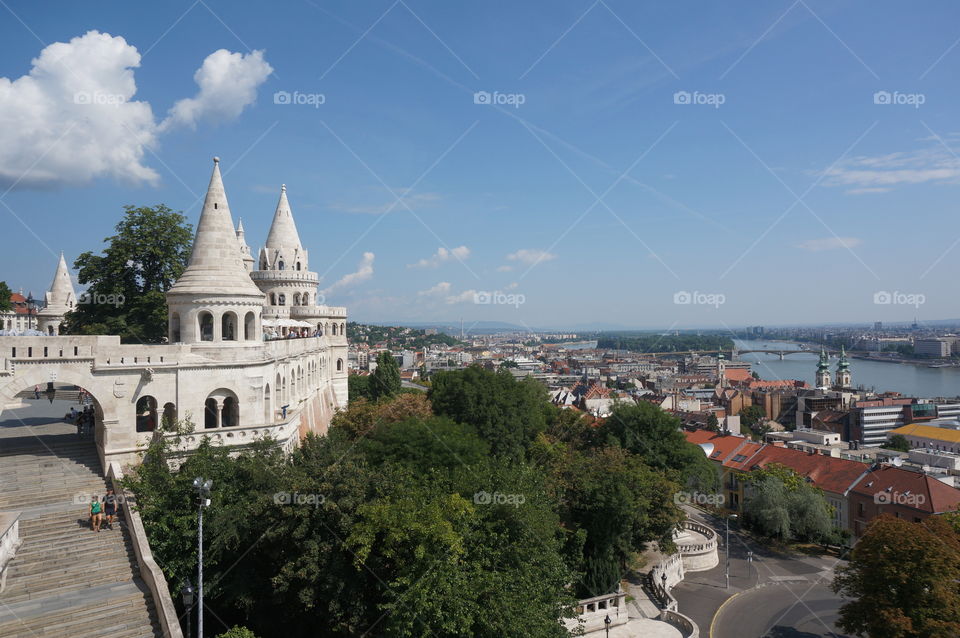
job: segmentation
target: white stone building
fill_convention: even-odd
[[[334,412],[347,404],[347,372],[346,309],[318,304],[317,275],[308,271],[307,251],[302,248],[283,187],[266,245],[260,252],[259,270],[252,270],[253,260],[244,240],[242,225],[235,230],[216,158],[187,269],[168,292],[169,343],[160,345],[121,344],[118,336],[58,336],[61,317],[76,301],[63,258],[47,297],[49,313],[39,315],[46,337],[0,337],[0,411],[17,402],[17,392],[53,381],[81,386],[92,394],[96,416],[96,441],[102,462],[132,463],[163,420],[191,420],[196,430],[182,440],[187,447],[196,446],[205,434],[218,444],[242,446],[269,435],[289,450],[308,432],[324,433]],[[266,341],[263,322],[278,319],[298,322],[297,332],[311,336]]]

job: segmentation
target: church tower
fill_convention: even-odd
[[[51,336],[59,336],[59,329],[66,313],[74,310],[77,299],[63,253],[61,252],[57,268],[50,288],[45,294],[45,307],[37,313],[38,329]]]
[[[243,256],[233,224],[219,166],[219,158],[214,158],[214,167],[198,224],[189,264],[180,277],[167,293],[169,336],[170,343],[225,346],[262,345],[261,317],[264,296],[252,281],[244,265]]]
[[[252,278],[267,297],[264,312],[266,318],[278,320],[286,319],[303,320],[317,316],[317,288],[319,280],[317,273],[308,271],[308,252],[302,246],[287,197],[286,185],[282,185],[279,199],[265,245],[259,252],[258,270],[250,274]]]
[[[822,390],[829,390],[832,384],[831,381],[831,375],[829,369],[829,364],[828,357],[824,349],[822,347],[816,373],[815,382],[816,388]]]
[[[844,347],[842,346],[836,373],[836,384],[838,388],[848,388],[852,387],[851,374],[849,367],[849,363],[846,356]]]

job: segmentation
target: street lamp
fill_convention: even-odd
[[[661,578],[664,598],[664,603],[666,603],[666,597],[667,589],[666,591],[667,576],[665,572],[661,574]]]
[[[197,491],[198,497],[198,515],[199,519],[198,526],[198,579],[197,595],[198,623],[197,638],[203,638],[203,519],[203,510],[210,505],[210,492],[213,484],[212,480],[206,480],[201,477],[196,477],[193,482],[193,488]]]
[[[610,626],[612,623],[612,621],[608,613],[604,619],[604,623],[606,632],[606,638],[609,638]]]
[[[738,514],[730,514],[726,519],[726,529],[725,552],[726,555],[725,560],[725,579],[726,583],[725,588],[729,590],[729,568],[730,564],[729,553],[729,527],[730,519],[734,519],[738,518]]]
[[[191,622],[192,609],[194,597],[194,590],[188,579],[186,580],[181,590],[181,597],[186,613],[187,627],[186,638],[191,638],[192,635]]]

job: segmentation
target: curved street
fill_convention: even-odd
[[[733,598],[721,608],[714,619],[710,638],[851,638],[834,627],[842,601],[824,583],[788,583],[784,582],[767,585],[743,592]]]

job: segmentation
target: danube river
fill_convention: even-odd
[[[942,396],[947,397],[960,396],[960,368],[944,368],[934,369],[923,366],[888,362],[881,362],[850,358],[850,364],[853,386],[879,391],[895,391],[905,395],[926,398]],[[750,362],[753,370],[763,379],[798,379],[813,384],[819,354],[818,350],[807,354],[788,355],[782,362],[777,354],[749,353],[740,356],[740,360]],[[799,344],[793,342],[753,340],[735,340],[738,349],[799,350]],[[835,376],[837,361],[835,357],[830,359],[830,373]],[[810,349],[816,348],[815,344],[806,344]]]

